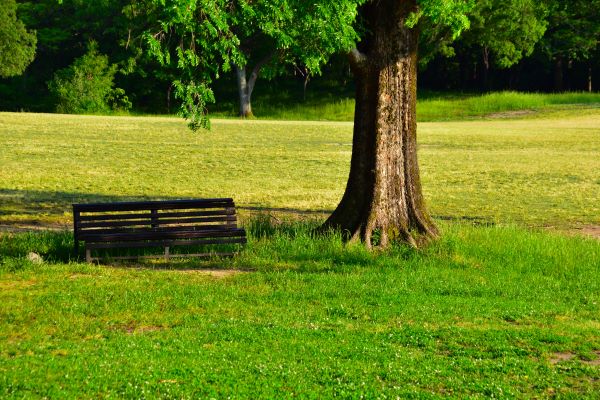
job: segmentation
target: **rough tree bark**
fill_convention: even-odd
[[[365,18],[373,35],[361,43],[360,50],[354,49],[349,56],[356,83],[356,99],[353,144],[350,172],[345,193],[337,208],[324,224],[323,229],[341,229],[348,240],[361,240],[370,248],[374,246],[385,247],[393,240],[400,240],[416,247],[438,236],[438,231],[426,209],[422,193],[417,158],[416,129],[416,84],[418,31],[405,26],[405,22],[410,13],[416,10],[416,0],[382,0],[372,3],[365,13]]]

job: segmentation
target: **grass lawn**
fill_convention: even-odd
[[[444,238],[419,253],[399,246],[384,254],[367,253],[361,246],[343,246],[339,237],[312,238],[308,233],[309,224],[271,228],[263,222],[250,226],[250,245],[234,260],[212,260],[211,264],[245,272],[169,270],[150,268],[101,267],[66,262],[72,235],[55,233],[32,233],[3,236],[0,246],[0,398],[126,397],[131,398],[324,398],[469,397],[476,398],[598,398],[600,382],[600,246],[595,240],[533,232],[513,227],[475,227],[463,224],[442,224]],[[33,249],[49,260],[43,265],[32,264],[22,257]]]
[[[342,195],[349,168],[352,128],[350,123],[251,121],[228,120],[213,121],[213,132],[190,133],[182,120],[173,118],[105,117],[2,113],[0,119],[0,224],[69,223],[70,203],[77,202],[145,198],[217,197],[232,196],[241,207],[286,209],[290,211],[316,210],[325,214],[334,208]],[[440,219],[467,219],[487,223],[513,223],[536,227],[547,226],[568,229],[600,224],[600,111],[575,110],[555,116],[509,120],[503,119],[419,124],[420,161],[425,195],[432,213]]]
[[[444,234],[440,240],[419,252],[398,245],[385,253],[368,253],[361,246],[343,244],[339,236],[313,237],[311,231],[321,217],[334,208],[343,191],[349,165],[351,123],[214,120],[212,132],[192,134],[175,118],[103,117],[0,113],[0,227],[11,230],[39,225],[69,226],[71,202],[156,198],[234,196],[250,234],[248,246],[234,259],[183,262],[166,265],[159,261],[101,266],[86,265],[71,257],[72,234],[58,231],[0,233],[0,398],[292,398],[446,398],[600,398],[600,244],[597,240],[540,229],[570,230],[600,226],[600,111],[587,107],[520,117],[419,124],[421,172],[427,201]],[[25,257],[33,250],[46,260],[36,265]]]

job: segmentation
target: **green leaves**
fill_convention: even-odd
[[[21,20],[16,16],[17,5],[15,0],[0,0],[0,77],[4,78],[13,76],[20,75],[35,57],[36,45],[37,41],[35,32],[28,32]]]
[[[414,26],[422,18],[428,18],[432,24],[438,26],[448,27],[452,34],[452,38],[455,39],[465,30],[469,28],[470,24],[468,14],[474,7],[475,0],[419,0],[419,11],[411,16],[407,22],[407,26]]]
[[[189,120],[191,129],[210,126],[206,115],[206,104],[215,100],[210,87],[214,79],[231,68],[232,63],[245,68],[251,61],[261,65],[266,75],[271,77],[283,72],[286,65],[302,66],[309,74],[318,74],[322,65],[335,53],[350,51],[360,40],[357,18],[359,8],[366,0],[341,0],[321,1],[289,0],[140,0],[150,26],[144,36],[148,51],[163,65],[175,65],[180,73],[180,78],[175,84],[177,97],[183,102],[180,114]],[[446,27],[454,38],[469,27],[468,12],[473,8],[473,0],[420,0],[418,11],[406,22],[413,26],[423,19],[434,25]]]
[[[149,53],[164,66],[175,65],[181,74],[175,85],[175,96],[183,102],[179,113],[189,121],[192,129],[209,127],[206,111],[206,104],[214,101],[214,96],[210,88],[211,83],[234,64],[245,66],[254,57],[267,57],[266,73],[271,76],[281,73],[285,64],[301,64],[313,73],[319,73],[321,65],[328,61],[330,56],[339,51],[348,51],[359,38],[354,28],[358,5],[363,1],[351,1],[309,2],[298,0],[241,0],[237,1],[215,0],[143,0],[139,3],[144,6],[147,21],[150,26],[143,35]]]
[[[565,58],[579,60],[588,59],[598,47],[600,40],[600,0],[545,0],[549,13],[549,22],[548,33],[542,42],[542,47],[546,54],[553,58]]]
[[[182,105],[179,114],[188,121],[188,125],[191,130],[198,130],[199,128],[210,129],[210,121],[207,115],[206,104],[214,102],[214,95],[212,91],[207,85],[193,81],[183,82],[178,80],[174,82],[175,92],[176,97],[182,101]]]
[[[132,107],[123,89],[113,89],[113,81],[118,66],[110,64],[107,56],[99,53],[96,44],[91,42],[87,53],[74,61],[73,65],[58,71],[48,85],[56,100],[56,111],[60,113],[89,113],[106,112],[110,109],[117,110],[126,110]]]

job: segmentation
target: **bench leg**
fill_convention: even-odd
[[[170,257],[170,250],[169,246],[166,246],[165,249],[164,257],[166,261],[168,261]]]
[[[87,248],[86,249],[86,261],[87,263],[91,263],[92,261],[91,253],[91,249]]]

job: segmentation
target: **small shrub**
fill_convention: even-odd
[[[107,103],[111,110],[116,111],[128,111],[133,107],[131,102],[125,93],[124,89],[119,88],[115,88],[109,92],[105,99]]]
[[[114,83],[114,77],[118,67],[109,63],[108,56],[99,53],[96,45],[91,43],[87,53],[74,61],[72,65],[57,72],[48,85],[51,92],[56,97],[56,112],[74,114],[83,113],[101,113],[113,110],[127,110],[131,107],[131,103],[125,94],[124,90],[119,88],[113,89]]]

